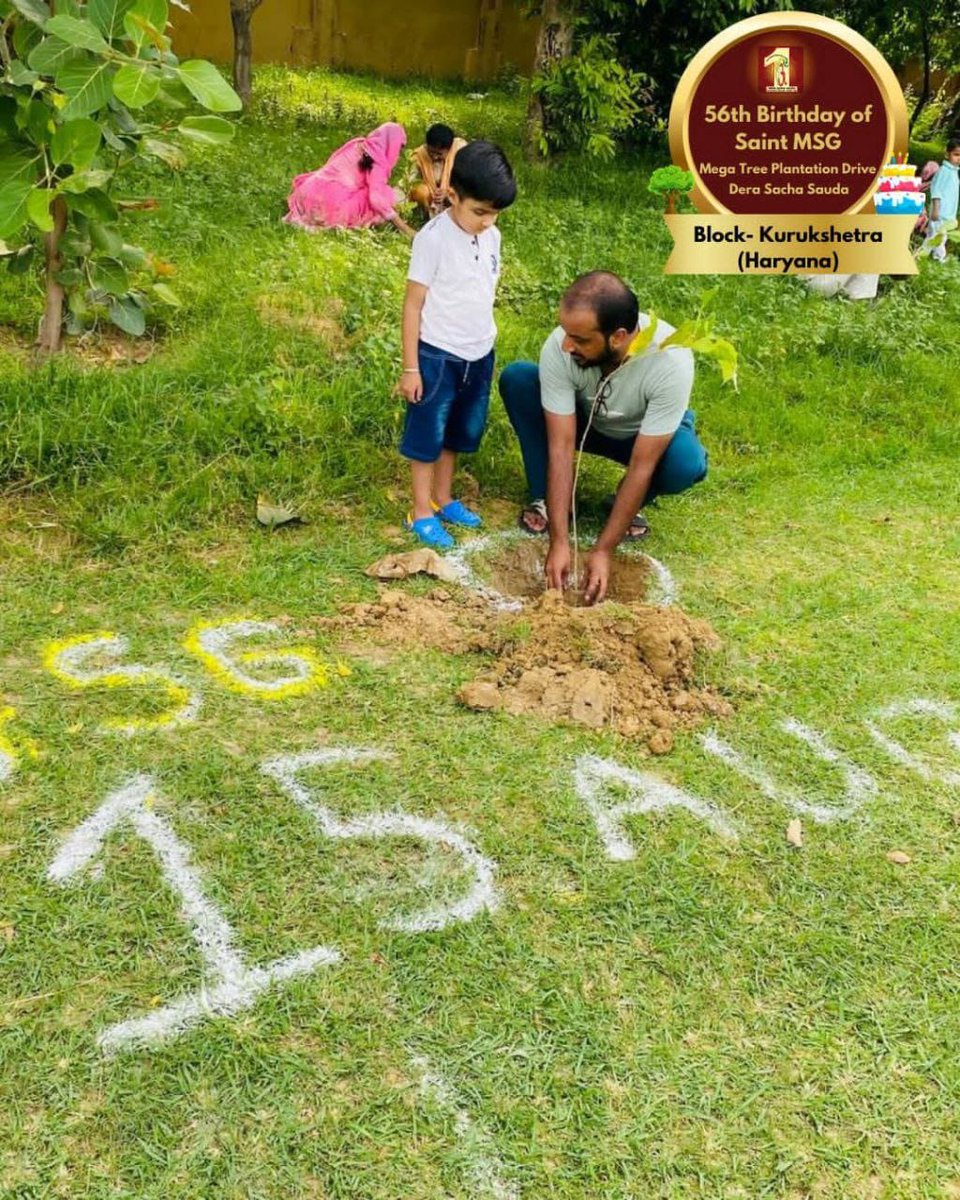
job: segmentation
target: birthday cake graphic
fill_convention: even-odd
[[[920,188],[920,180],[916,173],[916,165],[904,161],[906,155],[896,153],[883,168],[882,175],[873,196],[875,210],[878,214],[895,215],[918,215],[925,210],[925,197]]]

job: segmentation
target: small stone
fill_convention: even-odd
[[[901,866],[909,864],[912,860],[911,856],[904,852],[899,850],[895,850],[888,853],[886,857],[888,861],[896,865]]]

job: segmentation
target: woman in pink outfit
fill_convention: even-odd
[[[405,130],[400,124],[389,122],[380,126],[365,137],[354,138],[335,151],[320,169],[296,177],[288,201],[288,213],[283,220],[307,229],[330,227],[360,227],[376,225],[388,221],[412,239],[415,231],[397,214],[395,206],[399,195],[389,184],[389,177],[406,142]]]

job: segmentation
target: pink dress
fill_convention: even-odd
[[[397,216],[395,206],[399,196],[389,184],[389,177],[406,142],[405,130],[399,123],[387,122],[366,136],[353,139],[335,151],[321,168],[294,178],[285,221],[309,229],[340,226],[349,228],[377,225]],[[368,172],[360,169],[360,159],[365,152],[374,162]]]

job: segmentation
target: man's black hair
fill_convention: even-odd
[[[636,295],[619,276],[607,271],[592,271],[578,277],[565,292],[561,301],[561,307],[569,309],[585,307],[594,313],[599,330],[607,337],[622,328],[632,333],[637,327],[639,319],[639,305]]]
[[[488,141],[478,140],[469,143],[459,151],[455,157],[450,179],[450,186],[462,197],[484,202],[499,210],[509,207],[515,201],[517,188],[512,169],[503,151],[496,145]]]
[[[455,135],[453,130],[445,124],[439,123],[435,123],[426,130],[426,144],[433,148],[446,150],[450,148],[453,142]]]

